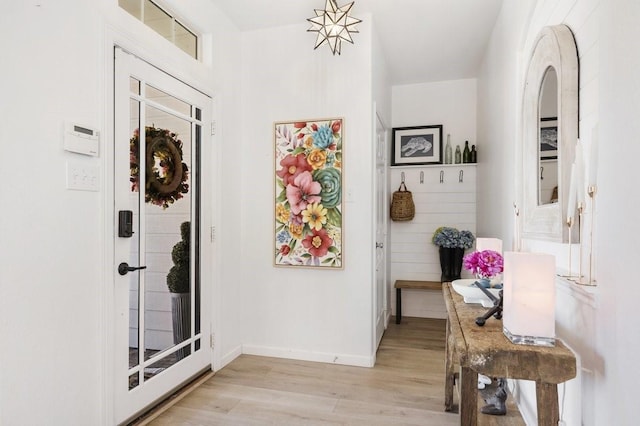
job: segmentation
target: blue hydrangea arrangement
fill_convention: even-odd
[[[433,233],[432,242],[437,246],[445,248],[462,248],[467,249],[472,247],[475,240],[474,234],[467,230],[459,231],[458,229],[451,227],[440,227]]]

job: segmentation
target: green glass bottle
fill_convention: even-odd
[[[465,140],[465,144],[462,157],[463,159],[463,163],[471,163],[471,152],[469,146],[469,142]]]

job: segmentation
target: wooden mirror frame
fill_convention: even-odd
[[[533,46],[525,81],[523,94],[521,162],[522,178],[522,238],[544,240],[565,243],[569,242],[571,234],[577,235],[576,229],[570,229],[567,225],[567,209],[571,170],[571,165],[574,160],[579,125],[578,106],[578,86],[579,82],[578,53],[572,31],[565,25],[543,27]],[[558,84],[557,96],[558,118],[558,203],[538,205],[539,153],[539,106],[540,92],[546,71],[551,66],[557,72]]]

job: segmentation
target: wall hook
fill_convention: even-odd
[[[405,183],[405,172],[401,172],[401,183]]]
[[[440,183],[444,183],[444,170],[441,170],[440,173]]]
[[[540,180],[543,180],[544,179],[543,174],[544,168],[542,165],[540,168]]]
[[[420,174],[420,184],[423,184],[424,182],[424,171],[421,171]]]
[[[463,176],[464,172],[465,171],[461,170],[459,172],[459,182],[462,183],[463,181]]]

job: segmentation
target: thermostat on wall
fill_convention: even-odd
[[[98,156],[99,152],[99,132],[95,129],[72,123],[65,123],[64,144],[64,150],[86,155]]]

